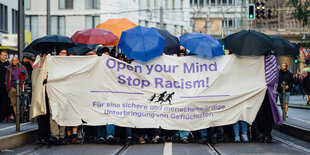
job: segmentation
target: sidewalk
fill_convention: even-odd
[[[307,102],[305,97],[301,95],[293,95],[295,96],[290,96],[289,105],[289,107],[296,108],[306,109],[310,109],[310,105],[305,104],[307,103]],[[278,100],[277,104],[280,106],[280,101]]]
[[[275,127],[279,130],[283,132],[293,136],[307,141],[310,142],[310,106],[305,103],[307,103],[306,99],[301,96],[290,96],[289,106],[287,114],[288,117],[286,119],[283,123],[283,125],[281,126]],[[281,114],[282,116],[282,112],[279,100],[278,103],[278,107]]]
[[[37,138],[37,133],[38,127],[37,123],[30,123],[32,122],[22,123],[20,126],[20,131],[17,132],[16,129],[16,123],[14,122],[8,122],[4,123],[0,123],[0,151],[3,150],[15,147],[31,142],[35,141]]]

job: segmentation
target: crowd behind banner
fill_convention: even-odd
[[[272,141],[271,132],[272,126],[275,124],[269,99],[267,91],[262,104],[258,112],[255,120],[250,129],[247,122],[242,121],[229,125],[213,127],[196,131],[169,130],[165,130],[161,128],[147,129],[141,129],[116,126],[112,124],[108,124],[101,126],[89,126],[85,125],[75,126],[59,126],[55,120],[51,119],[50,106],[48,102],[48,97],[44,89],[43,92],[40,96],[45,97],[45,103],[41,105],[42,115],[38,115],[39,137],[38,143],[47,144],[67,144],[71,143],[76,144],[85,142],[88,143],[109,143],[107,144],[122,143],[128,144],[135,143],[158,143],[168,141],[186,143],[190,142],[207,143],[215,143],[235,141],[236,142],[247,142],[251,141],[270,142]],[[13,121],[15,113],[14,110],[14,104],[15,106],[13,95],[9,97],[10,91],[8,88],[8,83],[5,79],[9,76],[7,80],[11,79],[9,82],[11,82],[10,86],[14,88],[14,83],[12,86],[12,80],[19,80],[26,81],[31,78],[32,71],[32,67],[35,69],[41,69],[44,61],[42,58],[46,57],[47,53],[41,53],[40,58],[34,64],[34,56],[30,58],[26,56],[23,59],[23,65],[15,62],[17,58],[13,58],[12,62],[7,61],[7,52],[1,50],[0,77],[0,90],[1,94],[0,98],[1,114],[0,121]],[[97,55],[99,56],[103,54],[111,56],[130,64],[133,60],[126,57],[123,53],[116,54],[115,46],[112,50],[106,47],[101,47],[97,49],[84,54],[87,55]],[[190,56],[182,46],[177,56],[179,57]],[[58,56],[73,56],[65,50],[56,52]],[[297,85],[295,77],[294,89],[301,90],[302,84]],[[302,87],[306,89],[306,95],[309,90],[306,85]],[[34,83],[38,81],[32,81],[32,87],[35,87]],[[41,84],[45,85],[47,81],[43,81]],[[302,83],[306,83],[304,79]],[[296,91],[297,93],[302,91]],[[33,95],[38,95],[34,93]]]

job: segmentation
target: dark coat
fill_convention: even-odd
[[[282,72],[284,71],[280,70],[279,75],[279,79],[277,91],[280,93],[284,92],[283,91],[283,87],[282,89],[281,85],[283,82],[284,80],[286,84],[287,86],[288,84],[289,89],[288,87],[288,91],[287,89],[286,92],[290,92],[293,85],[293,74],[287,70],[288,71]]]
[[[303,89],[307,90],[305,91],[310,91],[310,75],[308,74],[303,80]]]
[[[5,61],[5,62],[0,61],[0,85],[5,85],[5,79],[6,71],[6,67],[10,65],[9,61]]]

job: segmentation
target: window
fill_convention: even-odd
[[[160,29],[160,23],[156,23],[156,28],[159,29]]]
[[[8,30],[8,19],[7,6],[6,6],[2,4],[0,4],[0,31],[5,32],[9,31]]]
[[[183,11],[183,6],[184,2],[183,1],[185,0],[181,0],[181,8]]]
[[[31,32],[31,36],[32,40],[34,40],[38,38],[38,16],[27,16],[29,15],[25,16],[25,30],[27,30]]]
[[[227,0],[222,0],[223,5],[227,5]]]
[[[145,21],[145,27],[149,27],[149,22],[147,21]]]
[[[204,5],[204,0],[199,0],[199,5],[202,6]]]
[[[221,4],[221,0],[217,0],[217,5],[220,6]]]
[[[181,26],[181,33],[183,36],[184,32],[184,26]]]
[[[228,27],[233,27],[233,23],[232,19],[229,19],[228,22]]]
[[[59,9],[73,9],[73,0],[59,0]]]
[[[25,9],[27,10],[30,10],[31,8],[31,0],[26,0],[24,1],[25,5]]]
[[[169,3],[168,2],[170,1],[166,0],[165,5],[166,3],[166,8],[169,8]]]
[[[86,9],[100,9],[100,0],[85,0],[85,5]]]
[[[190,0],[190,5],[193,5],[193,0]]]
[[[194,0],[194,4],[197,5],[198,4],[198,0]]]
[[[12,10],[12,32],[13,34],[17,34],[18,30],[18,11],[13,9]]]
[[[51,34],[64,35],[65,35],[65,17],[63,16],[51,16]]]
[[[214,6],[215,4],[215,0],[211,0],[211,5]]]
[[[233,0],[229,0],[229,5],[232,5],[233,4]]]
[[[84,21],[86,21],[85,25],[86,29],[88,29],[95,28],[99,23],[100,25],[100,17],[98,16],[86,16],[86,20]]]
[[[178,29],[177,25],[174,25],[174,33],[175,35],[178,34]]]
[[[154,7],[156,8],[158,4],[158,0],[154,0]]]
[[[175,9],[175,0],[172,0],[172,8]]]
[[[149,10],[150,6],[150,0],[147,0],[147,7]]]

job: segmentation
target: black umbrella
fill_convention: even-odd
[[[69,49],[67,49],[68,54],[78,55],[82,55],[94,49],[95,49],[98,44],[88,44],[76,43],[77,46],[73,47]]]
[[[68,37],[60,35],[49,35],[47,36],[43,36],[45,37],[38,38],[33,48],[34,49],[38,51],[59,51],[65,49],[71,48],[75,46],[76,46],[74,42]]]
[[[287,56],[285,55],[294,56],[299,56],[299,51],[297,47],[292,43],[285,39],[280,38],[276,37],[272,37],[274,49],[273,51],[277,53],[278,55],[282,55]]]
[[[33,50],[33,46],[37,43],[37,40],[35,40],[31,42],[23,51],[24,54],[26,52],[34,54],[38,54],[41,52],[34,49]]]
[[[177,53],[179,52],[180,48],[180,43],[179,39],[167,31],[168,30],[157,29],[157,30],[166,40],[166,44],[164,49],[164,53],[168,55],[178,54]]]
[[[272,44],[273,40],[268,36],[262,33],[252,30],[243,30],[241,31],[233,34],[223,39],[225,49],[227,49],[239,55],[262,55],[274,49]]]

